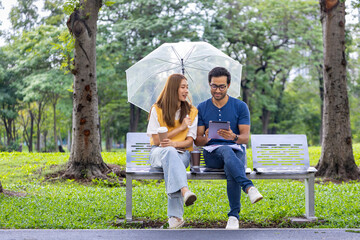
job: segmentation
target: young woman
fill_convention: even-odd
[[[152,148],[150,154],[150,162],[152,167],[161,167],[163,170],[167,196],[168,194],[168,218],[169,228],[180,228],[184,223],[183,217],[184,209],[184,202],[186,206],[192,205],[196,199],[196,195],[188,189],[186,173],[186,169],[190,161],[190,151],[192,150],[193,142],[196,137],[197,125],[197,109],[187,101],[189,92],[187,79],[182,74],[174,74],[169,76],[165,85],[156,102],[153,106],[150,112],[147,133],[150,137]],[[167,138],[160,142],[157,130],[160,126],[168,128]]]

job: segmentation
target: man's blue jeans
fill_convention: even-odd
[[[239,218],[240,207],[241,187],[245,193],[246,189],[253,185],[252,181],[246,177],[245,168],[245,155],[243,151],[237,150],[233,150],[231,147],[224,145],[212,151],[211,153],[205,150],[203,153],[205,161],[207,167],[212,168],[223,168],[227,179],[227,193],[230,207],[230,211],[227,216],[233,216]]]

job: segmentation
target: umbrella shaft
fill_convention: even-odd
[[[183,59],[181,59],[182,75],[183,73],[183,76],[185,71],[184,66]]]

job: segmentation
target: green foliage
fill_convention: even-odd
[[[310,145],[318,145],[320,141],[321,101],[319,94],[322,78],[322,33],[319,20],[318,1],[314,0],[291,1],[283,0],[261,0],[257,1],[245,0],[186,0],[182,1],[162,0],[155,1],[135,0],[105,0],[99,14],[97,38],[97,82],[99,98],[99,112],[103,139],[112,138],[117,142],[123,142],[130,125],[130,112],[127,100],[125,70],[164,42],[193,41],[208,41],[244,65],[242,85],[242,95],[250,107],[253,133],[262,133],[264,124],[268,123],[267,133],[306,133]],[[39,17],[33,1],[18,0],[14,7],[12,17],[14,26],[6,36],[6,45],[0,48],[0,115],[16,127],[10,142],[21,141],[23,131],[20,127],[19,111],[27,112],[30,103],[36,116],[39,112],[39,104],[45,104],[44,111],[45,120],[41,126],[41,133],[49,132],[48,139],[53,138],[51,116],[52,110],[49,106],[49,89],[54,102],[59,97],[56,113],[59,118],[57,122],[63,137],[71,127],[72,99],[71,75],[62,75],[61,71],[70,72],[73,66],[73,52],[75,41],[66,28],[66,19],[79,5],[79,0],[43,0],[46,16]],[[360,142],[360,112],[359,107],[360,83],[358,70],[359,62],[358,54],[359,40],[355,33],[359,31],[359,24],[347,24],[346,55],[348,59],[348,84],[352,134],[354,142]],[[145,131],[147,123],[147,114],[142,110],[137,131]],[[0,122],[0,134],[6,134],[5,124]],[[358,9],[359,0],[351,2]],[[266,113],[271,114],[266,121]]]
[[[297,125],[296,118],[288,119],[296,109],[288,103],[289,99],[285,92],[290,81],[291,71],[302,68],[309,60],[310,51],[321,47],[321,27],[317,17],[317,1],[306,1],[268,0],[254,1],[248,0],[238,1],[227,0],[218,2],[214,7],[215,13],[213,24],[208,24],[209,29],[204,34],[205,39],[214,40],[214,44],[226,46],[226,52],[244,65],[242,85],[243,99],[248,103],[252,116],[252,132],[257,133],[284,133],[301,129],[289,128],[289,124]],[[295,114],[298,118],[305,115]],[[313,61],[308,67],[317,63]]]
[[[33,4],[37,1],[35,0],[17,0],[17,4],[11,8],[9,18],[10,16],[10,21],[12,25],[12,28],[20,33],[23,31],[29,31],[33,26],[37,24],[39,16],[38,11],[36,4]]]
[[[113,1],[105,1],[104,4],[109,7],[113,5],[114,4],[116,3]]]
[[[79,2],[78,0],[69,0],[65,1],[63,8],[65,13],[65,14],[70,16],[71,14],[74,10],[79,8],[80,7]]]

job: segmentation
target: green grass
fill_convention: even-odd
[[[11,191],[28,193],[25,197],[20,197],[0,195],[0,228],[32,228],[85,229],[94,228],[98,229],[119,228],[114,224],[117,218],[125,218],[125,187],[108,187],[104,184],[91,184],[83,185],[72,181],[44,182],[44,174],[53,171],[59,165],[65,164],[69,157],[69,153],[0,153],[0,179],[5,189]],[[261,190],[265,198],[253,206],[245,196],[241,200],[242,206],[240,216],[241,223],[253,223],[259,226],[268,227],[275,223],[280,227],[296,227],[296,225],[289,225],[286,218],[304,215],[304,185],[301,181],[287,180],[254,180],[255,185]],[[360,224],[360,201],[358,197],[360,190],[360,182],[351,182],[340,184],[327,183],[315,185],[315,208],[316,216],[321,220],[325,220],[314,224],[305,225],[305,227],[333,228],[357,228]],[[214,223],[227,220],[228,204],[225,181],[190,181],[189,186],[199,196],[196,204],[185,209],[184,216],[188,222]],[[134,182],[133,193],[133,216],[137,219],[165,222],[167,201],[163,181],[141,181]],[[102,154],[104,162],[125,166],[125,152],[120,152]],[[321,149],[317,147],[309,147],[311,166],[315,166],[319,158]],[[357,164],[359,164],[360,145],[354,145],[354,153]],[[251,151],[248,150],[249,165],[251,166]]]

